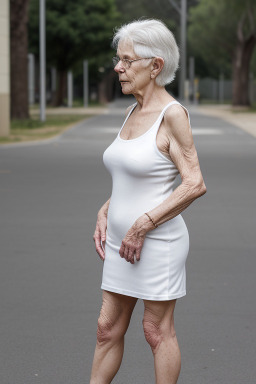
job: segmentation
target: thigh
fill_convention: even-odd
[[[160,325],[169,327],[174,325],[174,310],[176,302],[176,298],[175,300],[161,301],[156,301],[144,300],[144,317],[143,321],[151,323],[155,325],[156,326],[160,326]]]
[[[100,319],[106,322],[110,327],[114,326],[118,324],[125,331],[128,327],[132,313],[138,299],[131,297],[111,292],[103,290],[102,299],[102,305],[100,313]]]

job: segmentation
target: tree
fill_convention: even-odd
[[[136,0],[136,7],[133,1],[116,0],[117,8],[120,13],[120,21],[118,26],[140,19],[146,19],[150,18],[159,19],[165,23],[167,27],[171,30],[177,40],[179,46],[179,40],[180,34],[179,30],[180,24],[180,16],[176,10],[174,9],[169,0]],[[167,85],[167,89],[168,89],[175,93],[178,91],[178,82],[176,77],[174,81],[171,85]],[[196,0],[188,0],[189,5]],[[122,93],[120,86],[120,94]]]
[[[229,62],[232,69],[233,89],[233,94],[232,101],[233,105],[249,105],[249,76],[250,64],[256,43],[256,5],[254,0],[245,0],[241,2],[240,0],[202,0],[199,4],[190,10],[189,41],[192,48],[195,53],[202,57],[209,66],[217,66],[220,73],[223,67],[226,68]]]
[[[177,41],[178,46],[181,46],[180,37],[181,34],[180,31],[181,24],[180,19],[180,14],[174,6],[175,2],[179,9],[180,7],[180,1],[164,0],[136,0],[136,7],[134,6],[134,2],[130,1],[116,0],[117,7],[120,12],[121,16],[121,24],[125,23],[130,22],[135,19],[144,18],[154,18],[159,19],[165,23],[167,27],[171,30],[175,37]],[[167,90],[175,93],[178,92],[178,78],[180,73],[178,69],[177,75],[173,83],[167,86]],[[197,4],[199,0],[187,0],[187,9]]]
[[[114,0],[48,0],[46,6],[46,48],[47,64],[55,66],[58,72],[58,90],[56,94],[55,105],[59,105],[63,103],[63,91],[66,81],[66,73],[79,62],[86,59],[104,55],[109,53],[112,33],[118,17]],[[29,29],[30,49],[38,57],[38,26],[39,22],[38,17],[38,0],[31,0],[30,11]]]
[[[28,13],[28,8],[29,0],[10,0],[10,41],[11,49],[10,48],[11,65],[11,118],[24,119],[29,117],[28,98],[28,73],[27,75],[28,61],[27,57],[28,51],[28,37],[27,33]]]
[[[237,37],[237,41],[235,50],[233,54],[233,78],[234,82],[233,87],[233,105],[248,105],[250,104],[248,88],[249,88],[249,75],[250,63],[256,43],[256,4],[248,1],[245,8],[242,13],[237,24],[236,33]]]

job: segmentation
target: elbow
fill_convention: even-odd
[[[200,196],[204,195],[207,191],[206,185],[205,185],[204,181],[203,181],[200,187],[200,195],[198,196]]]
[[[203,177],[197,184],[195,188],[197,196],[196,196],[197,198],[203,195],[207,192],[207,189],[203,179]]]
[[[205,184],[203,178],[201,178],[196,181],[194,180],[189,182],[187,186],[188,186],[189,193],[192,198],[195,199],[199,198],[207,192],[207,189]]]

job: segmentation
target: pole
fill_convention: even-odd
[[[249,100],[250,104],[253,104],[254,102],[254,77],[253,72],[250,72],[249,79]]]
[[[179,88],[179,98],[180,100],[184,100],[184,91],[186,76],[186,39],[187,9],[187,0],[181,0],[181,29],[180,50],[180,55],[181,53],[180,60],[181,64],[180,67]]]
[[[219,102],[222,103],[224,102],[224,76],[222,72],[219,77]]]
[[[70,109],[73,105],[73,76],[72,71],[68,71],[68,82],[67,86],[68,85],[67,89],[68,93],[68,107],[70,107]]]
[[[190,56],[192,57],[189,57],[189,84],[190,82],[189,91],[189,98],[190,102],[194,102],[195,100],[195,89],[194,85],[195,75],[195,70],[194,57]]]
[[[34,54],[28,54],[28,80],[29,98],[29,104],[32,105],[35,103],[35,87],[34,62]]]
[[[45,0],[40,0],[40,53],[40,119],[41,121],[45,121],[45,106],[46,102],[45,99],[46,91],[45,93],[46,82],[45,67],[46,69],[45,61],[46,63],[45,42]]]
[[[84,60],[83,63],[83,75],[84,73],[83,80],[84,84],[83,88],[84,102],[84,107],[87,108],[88,106],[88,60]]]

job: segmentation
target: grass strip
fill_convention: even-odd
[[[81,121],[94,115],[85,114],[83,115],[79,114],[79,115],[58,114],[46,116],[46,121],[44,122],[40,121],[40,117],[39,114],[31,114],[31,117],[29,119],[21,120],[11,120],[10,135],[6,137],[0,137],[0,144],[21,142],[38,140],[50,138],[56,136],[80,121]]]

